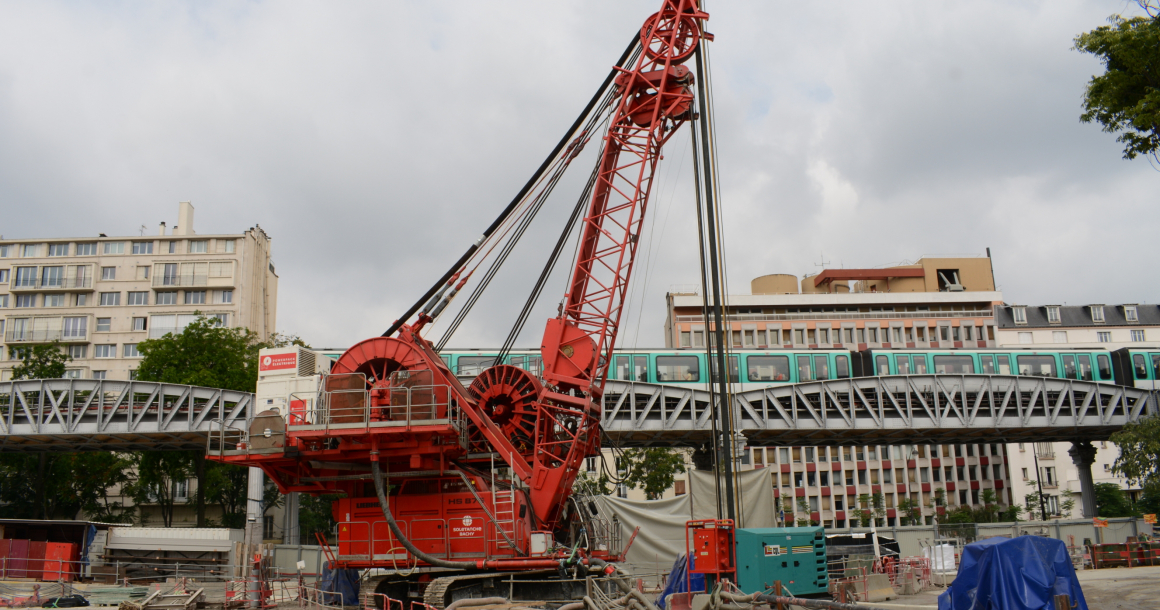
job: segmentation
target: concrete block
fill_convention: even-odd
[[[898,595],[890,584],[889,577],[884,574],[871,574],[866,577],[866,586],[865,601],[874,602],[879,602],[897,598]]]

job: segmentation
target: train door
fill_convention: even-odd
[[[730,384],[730,390],[736,392],[741,390],[741,383],[739,361],[739,355],[731,355],[727,357],[729,370],[728,375],[728,380]],[[720,381],[718,373],[718,366],[716,358],[710,357],[711,382],[715,386]]]
[[[823,355],[796,355],[798,382],[830,379],[830,369],[827,356]]]
[[[1089,381],[1094,381],[1094,372],[1092,364],[1092,358],[1090,354],[1061,354],[1062,372],[1062,377],[1069,379]]]
[[[904,354],[897,354],[895,357],[895,366],[896,374],[901,375],[908,375],[912,374],[911,361],[911,356]]]
[[[614,357],[615,367],[613,373],[610,377],[617,380],[649,383],[649,376],[648,357],[645,355],[618,355]]]
[[[834,357],[835,365],[835,378],[840,379],[850,378],[851,375],[850,370],[850,359],[848,355],[844,354],[839,354]]]
[[[874,370],[874,376],[887,376],[891,375],[890,358],[884,354],[875,355]]]
[[[922,375],[929,373],[929,368],[926,354],[915,354],[911,356],[912,362],[912,366],[913,374]]]
[[[1130,363],[1136,387],[1155,389],[1156,385],[1156,378],[1154,374],[1154,369],[1160,354],[1152,355],[1151,359],[1148,354],[1132,351]]]

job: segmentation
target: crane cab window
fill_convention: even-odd
[[[837,379],[845,379],[850,377],[849,361],[848,356],[840,355],[835,357],[835,371]]]
[[[615,356],[615,368],[614,379],[629,381],[644,382],[648,382],[648,361],[647,356],[634,355],[630,356]]]
[[[909,356],[899,355],[896,358],[896,364],[897,374],[902,375],[907,375],[911,374],[910,364],[910,360]]]
[[[461,376],[476,376],[495,364],[495,357],[460,356],[457,361],[457,367],[456,375]]]
[[[733,383],[737,383],[741,381],[739,371],[738,356],[728,356],[729,364],[729,371],[728,382]],[[716,357],[710,357],[711,378],[713,383],[719,382],[718,367]]]
[[[883,354],[875,357],[875,371],[877,376],[886,376],[890,375],[889,358]]]
[[[1017,361],[1019,375],[1026,376],[1057,377],[1057,370],[1055,358],[1051,356],[1031,356],[1019,355]]]
[[[826,380],[830,378],[827,357],[823,355],[810,356],[806,355],[797,355],[798,381]]]
[[[1101,380],[1110,380],[1113,378],[1111,365],[1109,356],[1101,354],[1097,356],[1097,363]]]
[[[935,373],[940,374],[972,374],[975,372],[973,360],[971,356],[959,356],[944,355],[940,356],[934,356],[934,363]]]
[[[1133,357],[1133,366],[1135,374],[1135,378],[1138,380],[1148,380],[1149,368],[1144,355],[1142,354],[1135,354]]]
[[[696,356],[657,356],[656,361],[656,373],[658,382],[695,382],[700,380],[699,361]]]
[[[748,356],[747,361],[747,377],[750,382],[773,381],[788,381],[790,373],[789,357],[785,356]]]

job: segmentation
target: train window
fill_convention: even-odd
[[[971,356],[954,356],[944,355],[942,356],[934,356],[934,366],[936,374],[971,374],[975,373],[973,360]]]
[[[450,368],[451,363],[451,359],[450,355],[442,355],[440,356],[441,360],[445,363],[443,364],[449,368]]]
[[[735,383],[740,382],[739,366],[738,361],[738,356],[729,356],[729,375],[728,379],[730,383]],[[719,379],[716,357],[710,358],[712,383],[717,383]]]
[[[785,356],[748,356],[747,361],[747,372],[748,380],[752,382],[765,381],[788,381],[790,372],[789,358]]]
[[[1154,376],[1155,379],[1160,379],[1160,354],[1151,354]]]
[[[875,357],[876,365],[876,375],[881,376],[888,376],[890,373],[888,356],[883,355]]]
[[[1019,355],[1017,361],[1019,375],[1028,376],[1057,377],[1057,368],[1054,356],[1029,356]]]
[[[700,380],[699,371],[699,359],[695,356],[657,356],[656,361],[656,372],[658,382],[671,382],[676,381],[695,382]]]
[[[1143,354],[1135,354],[1133,357],[1133,362],[1135,373],[1135,378],[1139,380],[1147,379],[1149,370],[1145,358]]]
[[[648,373],[647,356],[616,356],[615,361],[615,379],[629,381],[648,382]]]
[[[1077,358],[1077,378],[1082,380],[1091,381],[1093,380],[1093,373],[1091,361],[1091,357],[1088,355],[1079,355]]]
[[[1073,355],[1063,355],[1062,358],[1064,373],[1064,377],[1068,379],[1078,379],[1075,358]]]
[[[457,367],[456,375],[463,376],[477,376],[484,370],[491,367],[495,364],[495,357],[460,356],[457,361]]]
[[[835,357],[836,369],[836,379],[842,379],[849,378],[850,376],[848,357],[844,355]]]
[[[542,372],[542,356],[529,356],[511,356],[509,359],[509,364],[527,371],[538,377]]]
[[[1101,380],[1112,380],[1112,369],[1109,356],[1105,355],[1097,355],[1097,363]]]
[[[812,366],[811,357],[807,355],[797,355],[798,382],[811,381],[815,379]]]
[[[1009,362],[1009,357],[1005,355],[996,356],[997,368],[998,374],[1005,375],[1011,375],[1011,368]]]
[[[914,355],[914,374],[925,374],[928,372],[926,356],[924,355]]]
[[[991,375],[995,374],[994,359],[993,355],[981,355],[980,358],[981,369],[983,374]]]
[[[823,355],[819,355],[814,357],[814,371],[817,379],[822,380],[830,379],[828,357]]]
[[[896,358],[896,363],[897,373],[900,375],[910,375],[910,360],[908,356],[898,355]]]

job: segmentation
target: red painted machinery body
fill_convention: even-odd
[[[325,377],[316,404],[305,410],[299,402],[280,442],[265,442],[250,435],[248,446],[212,458],[262,468],[282,492],[339,493],[347,496],[333,507],[339,526],[339,562],[351,567],[389,567],[423,565],[399,546],[384,521],[368,472],[370,462],[377,461],[393,486],[389,502],[405,534],[426,553],[451,559],[477,559],[479,568],[532,568],[556,565],[550,557],[536,556],[529,546],[533,533],[559,530],[562,511],[584,458],[599,453],[599,406],[661,147],[692,114],[692,75],[684,65],[702,38],[701,24],[709,16],[699,10],[698,0],[663,0],[662,9],[647,20],[641,30],[641,52],[632,69],[622,69],[614,82],[617,93],[591,199],[582,223],[578,253],[560,315],[547,321],[541,348],[544,366],[542,380],[514,366],[493,366],[465,388],[419,331],[432,320],[422,313],[415,324],[401,326],[397,336],[371,338],[348,349]],[[481,471],[501,462],[521,484],[499,483],[494,491]],[[475,493],[465,488],[459,472],[467,472]]]

